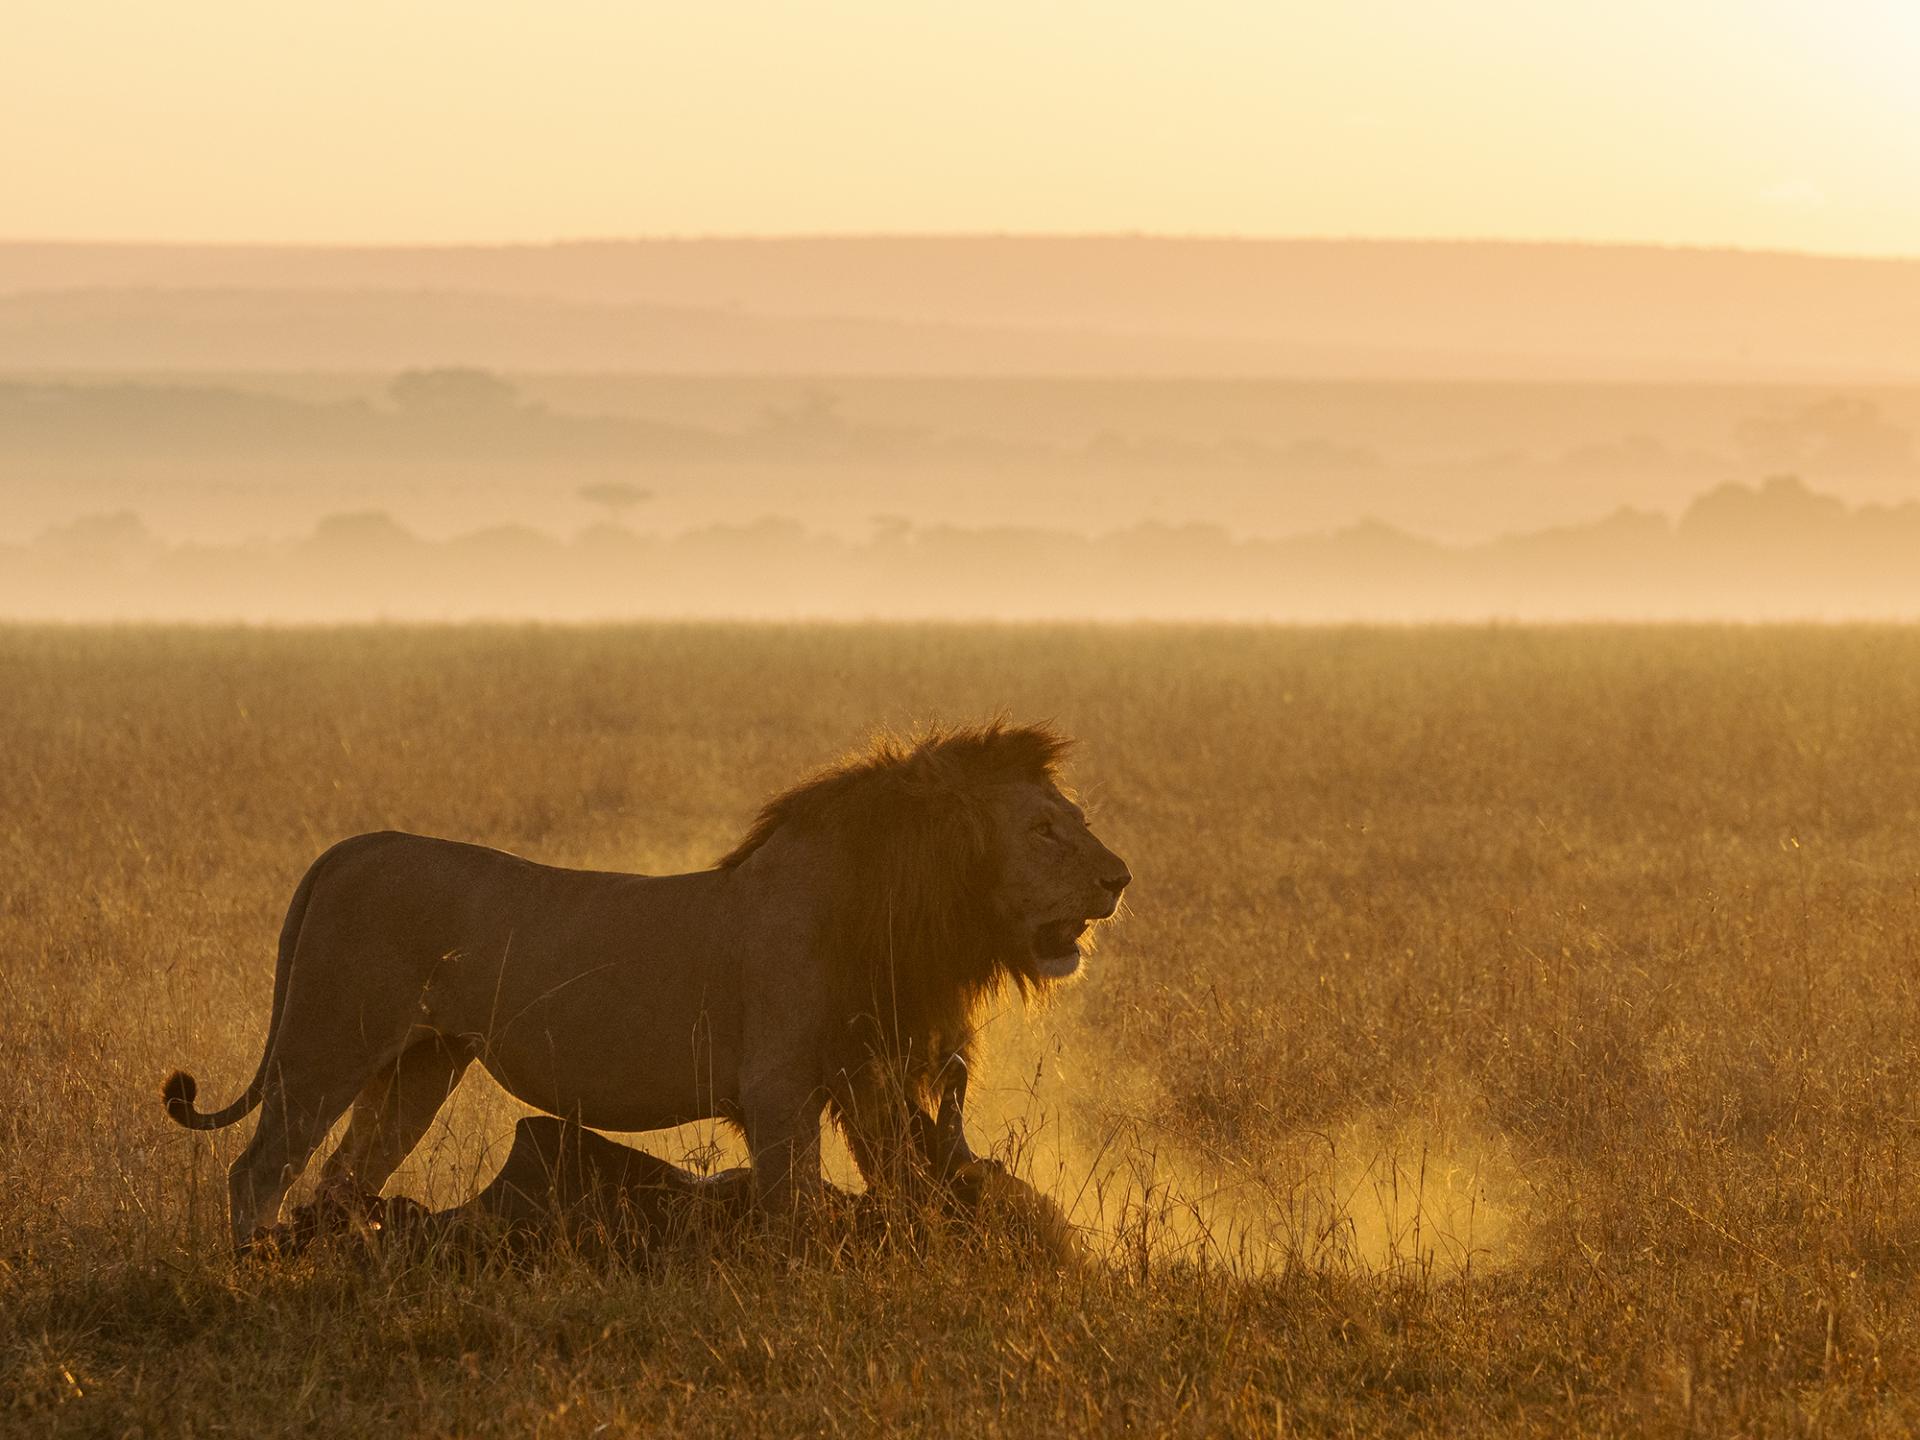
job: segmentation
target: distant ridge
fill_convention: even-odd
[[[1430,369],[1434,360],[1263,340],[924,321],[887,317],[797,316],[714,307],[587,302],[503,293],[425,289],[203,289],[80,289],[0,294],[0,371],[396,370],[454,364],[543,373],[963,375],[1366,375]],[[1497,359],[1461,355],[1455,366],[1498,365]]]
[[[291,292],[383,297],[395,330],[409,327],[408,305],[466,306],[467,350],[435,358],[508,366],[677,368],[675,359],[634,340],[650,306],[681,314],[700,370],[836,372],[929,368],[915,356],[927,346],[967,373],[1134,373],[1520,379],[1920,381],[1920,260],[1827,257],[1773,252],[1475,241],[1251,240],[1136,237],[833,237],[572,242],[542,246],[353,248],[0,242],[0,366],[164,367],[243,363],[288,368],[349,363],[360,338],[347,325],[323,345],[311,324],[285,311]],[[159,320],[138,292],[250,292],[285,324],[263,353],[207,358],[187,319]],[[573,324],[610,337],[573,358],[541,359],[547,331]],[[894,326],[885,344],[845,344],[847,326]],[[102,335],[102,348],[75,347],[76,306]],[[1073,337],[1054,354],[1035,336]],[[113,316],[114,295],[128,308],[123,326]]]

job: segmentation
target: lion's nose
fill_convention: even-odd
[[[1132,881],[1133,877],[1123,865],[1116,874],[1103,878],[1099,882],[1103,888],[1109,891],[1116,900]]]

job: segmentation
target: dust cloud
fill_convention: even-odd
[[[1364,1108],[1323,1126],[1277,1134],[1239,1151],[1198,1145],[1192,1132],[1156,1121],[1167,1097],[1159,1077],[1112,1055],[1077,1053],[1100,1044],[1096,1030],[1078,1025],[1071,1052],[1059,1039],[1048,1018],[1007,1011],[988,1026],[984,1061],[970,1092],[970,1126],[976,1149],[988,1148],[1062,1205],[1089,1240],[1117,1260],[1141,1266],[1173,1260],[1223,1267],[1238,1276],[1298,1272],[1388,1276],[1420,1284],[1466,1280],[1524,1261],[1546,1171],[1510,1140],[1475,1121],[1464,1096],[1432,1096],[1403,1112]]]

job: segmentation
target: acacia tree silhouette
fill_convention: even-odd
[[[623,482],[609,481],[591,483],[578,488],[575,493],[581,500],[606,508],[610,524],[619,525],[626,510],[652,499],[652,490]]]

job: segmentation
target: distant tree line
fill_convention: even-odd
[[[1678,519],[1626,510],[1599,521],[1466,546],[1441,545],[1377,523],[1287,540],[1238,539],[1216,526],[1142,524],[1094,537],[1036,528],[919,526],[884,516],[866,540],[825,535],[783,518],[654,536],[603,521],[565,539],[518,526],[484,530],[446,541],[423,540],[378,511],[328,517],[303,540],[223,546],[166,544],[131,514],[89,517],[0,552],[0,613],[11,617],[315,619],[501,617],[766,616],[1328,620],[1674,618],[1920,618],[1920,503],[1851,508],[1787,475],[1752,485],[1726,485],[1698,498]],[[616,486],[593,498],[614,513],[641,502],[643,491]]]

